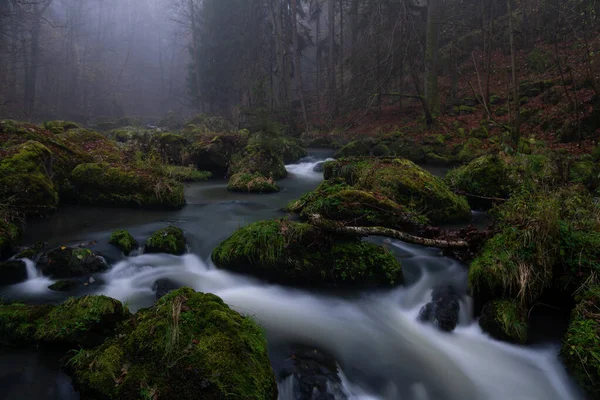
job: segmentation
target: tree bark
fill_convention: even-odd
[[[513,124],[512,140],[517,147],[520,139],[520,115],[519,92],[519,86],[516,62],[516,57],[514,45],[514,33],[511,0],[507,0],[507,4],[509,21],[509,39],[511,58],[511,62],[513,90],[513,101],[515,105],[515,110]]]
[[[438,61],[439,39],[441,16],[441,4],[440,0],[428,0],[427,19],[426,50],[425,48],[425,99],[428,105],[431,114],[436,116],[439,112],[438,68]]]
[[[308,129],[308,121],[303,91],[303,84],[301,66],[301,56],[298,41],[297,4],[297,0],[291,0],[292,12],[293,44],[294,50],[295,72],[296,79],[297,85],[297,90],[301,104],[305,127],[305,131],[309,130]]]
[[[194,2],[194,0],[189,0],[190,17],[192,32],[192,50],[194,61],[194,68],[196,83],[196,107],[200,108],[202,103],[201,102],[200,90],[201,82],[201,75],[199,61],[199,51],[198,28],[196,18],[196,12]]]
[[[468,247],[467,241],[457,241],[434,239],[424,238],[411,235],[394,229],[382,227],[362,227],[346,226],[340,222],[328,220],[317,214],[312,214],[309,219],[312,224],[327,231],[336,233],[363,237],[370,236],[377,236],[393,238],[399,240],[409,243],[431,247],[444,248],[464,248]]]
[[[334,55],[335,51],[335,0],[328,0],[328,6],[329,50],[329,61],[328,65],[329,79],[329,112],[333,117],[337,114],[336,91],[337,93],[336,84],[335,59]]]

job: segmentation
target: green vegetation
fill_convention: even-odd
[[[408,160],[398,158],[390,159],[346,159],[325,163],[325,179],[341,178],[351,185],[359,189],[379,193],[395,202],[424,214],[433,222],[463,221],[471,218],[470,209],[466,199],[453,193],[443,180],[434,176]]]
[[[151,398],[160,392],[160,398],[171,399],[217,399],[236,398],[252,400],[275,400],[277,396],[276,384],[268,357],[267,344],[262,329],[249,317],[243,316],[232,310],[216,295],[197,293],[187,287],[167,294],[155,306],[140,311],[124,324],[118,334],[96,349],[79,351],[68,363],[68,368],[73,376],[75,385],[85,397],[110,399]]]
[[[138,247],[138,243],[134,237],[131,234],[125,230],[117,230],[110,235],[109,243],[121,250],[125,255],[129,255],[130,252]]]
[[[151,253],[164,253],[180,255],[186,252],[186,242],[184,234],[182,230],[174,226],[170,226],[160,230],[152,234],[150,238],[147,240],[145,248],[146,252]]]
[[[251,173],[237,173],[230,178],[228,185],[228,190],[236,192],[261,193],[274,193],[279,191],[279,188],[272,179],[266,177],[259,173],[249,174]]]
[[[338,151],[334,156],[335,159],[350,157],[370,156],[370,147],[362,141],[355,141],[348,144]]]
[[[266,177],[277,180],[287,177],[288,174],[282,159],[274,152],[268,148],[253,146],[248,146],[245,150],[242,157],[234,160],[229,167],[229,174],[232,176],[238,173],[248,173],[250,174],[259,173]]]
[[[508,197],[511,191],[516,185],[511,179],[508,169],[509,167],[502,157],[498,155],[490,155],[477,158],[468,164],[452,170],[446,175],[446,181],[452,189],[479,196],[504,198]]]
[[[61,246],[47,251],[42,254],[37,265],[44,275],[57,279],[86,276],[109,269],[103,258],[86,248]]]
[[[403,280],[401,266],[394,256],[382,248],[356,239],[332,236],[309,224],[293,222],[286,219],[261,221],[240,229],[213,251],[212,258],[217,267],[264,278],[274,282],[296,285],[351,286],[377,284],[389,285],[400,284]]]
[[[528,333],[527,312],[520,304],[513,300],[501,299],[488,303],[484,308],[479,323],[482,329],[496,339],[523,344],[527,341]]]
[[[60,121],[48,121],[43,124],[44,129],[48,130],[54,134],[59,134],[75,129],[79,129],[82,127],[75,122],[69,121]]]
[[[11,304],[0,304],[0,343],[4,344],[19,345],[26,345],[34,342],[40,322],[56,307],[52,305],[27,305],[19,303]]]

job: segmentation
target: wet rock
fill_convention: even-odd
[[[53,291],[64,292],[72,291],[81,285],[81,282],[77,280],[61,280],[47,287],[51,290]]]
[[[460,303],[459,304],[460,296],[451,286],[441,286],[434,289],[432,295],[432,301],[424,306],[420,311],[418,319],[423,322],[430,322],[442,331],[449,332],[453,331],[456,327],[459,321]]]
[[[111,234],[109,241],[110,244],[116,247],[122,251],[125,255],[129,255],[131,251],[137,248],[138,244],[136,240],[128,231],[124,230],[117,230]]]
[[[145,250],[148,253],[162,253],[178,255],[184,254],[186,250],[186,242],[183,231],[181,229],[174,226],[170,226],[153,233],[146,243]]]
[[[25,262],[16,260],[18,261],[12,261],[0,262],[0,285],[10,285],[19,283],[27,280],[27,271]]]
[[[62,246],[42,253],[37,265],[44,275],[56,279],[60,279],[86,276],[107,270],[109,267],[104,259],[89,249],[85,248]]]
[[[29,259],[35,261],[39,258],[41,252],[51,247],[47,242],[37,242],[33,247],[29,247],[21,248],[19,252],[15,257],[17,259],[25,259],[23,258]]]
[[[169,293],[182,287],[183,286],[178,283],[167,278],[162,278],[164,279],[159,279],[154,282],[152,289],[155,292],[157,300],[163,297]]]
[[[522,344],[527,341],[529,328],[527,312],[517,300],[511,299],[499,299],[488,303],[483,307],[482,314],[479,320],[479,324],[482,330],[494,338],[503,341]]]
[[[325,161],[317,163],[313,168],[313,171],[316,172],[324,172],[324,167]]]

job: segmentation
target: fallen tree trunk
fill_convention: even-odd
[[[393,238],[409,243],[431,247],[444,248],[465,248],[469,247],[468,242],[461,240],[453,240],[433,239],[420,237],[408,234],[404,232],[389,228],[381,227],[363,227],[347,226],[340,222],[324,219],[320,214],[313,214],[308,218],[312,224],[327,231],[336,233],[353,235],[358,236],[379,236]]]

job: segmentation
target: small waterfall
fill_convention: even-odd
[[[278,384],[278,400],[295,400],[294,391],[295,379],[293,375],[290,375]]]
[[[42,276],[40,272],[33,261],[29,259],[22,259],[26,266],[27,276],[28,280],[33,280],[38,278]]]

